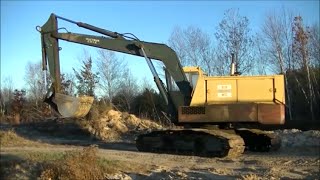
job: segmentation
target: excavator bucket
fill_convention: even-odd
[[[90,96],[87,96],[75,97],[59,93],[56,93],[54,98],[52,101],[56,104],[58,113],[63,117],[74,117],[78,118],[83,117],[88,113],[93,103],[94,98]]]
[[[55,93],[54,90],[55,85],[52,85],[48,90],[46,97],[44,98],[44,102],[45,102],[51,106],[61,117],[66,118],[70,118],[68,117],[75,118],[80,118],[86,116],[90,110],[94,100],[94,97],[90,96],[82,96],[76,97],[60,93]]]
[[[47,70],[47,66],[49,67],[49,71],[52,83],[52,87],[47,92],[52,95],[45,98],[45,102],[47,103],[54,109],[63,117],[77,117],[75,118],[84,117],[88,113],[93,103],[94,98],[90,96],[85,96],[75,97],[67,95],[61,93],[63,88],[61,85],[61,78],[59,56],[59,50],[60,50],[57,38],[52,37],[52,33],[58,33],[57,17],[52,13],[47,22],[40,28],[37,29],[41,32],[42,55],[43,70]]]

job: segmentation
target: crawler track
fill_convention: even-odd
[[[187,129],[185,130],[174,130],[154,131],[150,133],[139,135],[136,140],[136,146],[139,151],[148,152],[175,154],[191,155],[211,157],[231,157],[231,158],[240,156],[244,151],[245,148],[243,139],[239,136],[235,134],[231,134],[223,132],[219,130],[195,129],[191,130]]]
[[[250,151],[259,152],[263,152],[274,151],[278,150],[281,146],[281,141],[280,137],[279,137],[273,133],[267,133],[264,131],[256,129],[237,129],[236,132],[236,134],[240,135],[243,139],[245,143],[246,149]]]

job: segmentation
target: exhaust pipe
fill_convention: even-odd
[[[231,64],[230,71],[230,75],[233,76],[235,75],[235,64],[234,57],[234,53],[231,53]]]

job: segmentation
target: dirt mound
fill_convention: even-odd
[[[112,110],[108,110],[100,115],[100,117],[94,120],[84,122],[84,127],[92,134],[99,139],[111,141],[119,140],[124,135],[136,132],[141,132],[153,130],[162,128],[162,126],[152,121],[144,119],[140,119],[133,115],[128,113]]]

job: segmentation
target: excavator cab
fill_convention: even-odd
[[[50,88],[48,90],[44,102],[48,103],[49,105],[63,117],[77,117],[75,118],[84,117],[88,113],[93,103],[94,98],[90,96],[82,96],[76,97],[68,95],[63,93],[61,84],[60,73],[59,50],[58,39],[52,37],[51,34],[54,33],[58,33],[58,28],[56,16],[51,15],[48,21],[41,27],[38,26],[37,29],[41,34],[42,58],[42,69],[46,71],[48,66],[50,74],[52,83]]]

